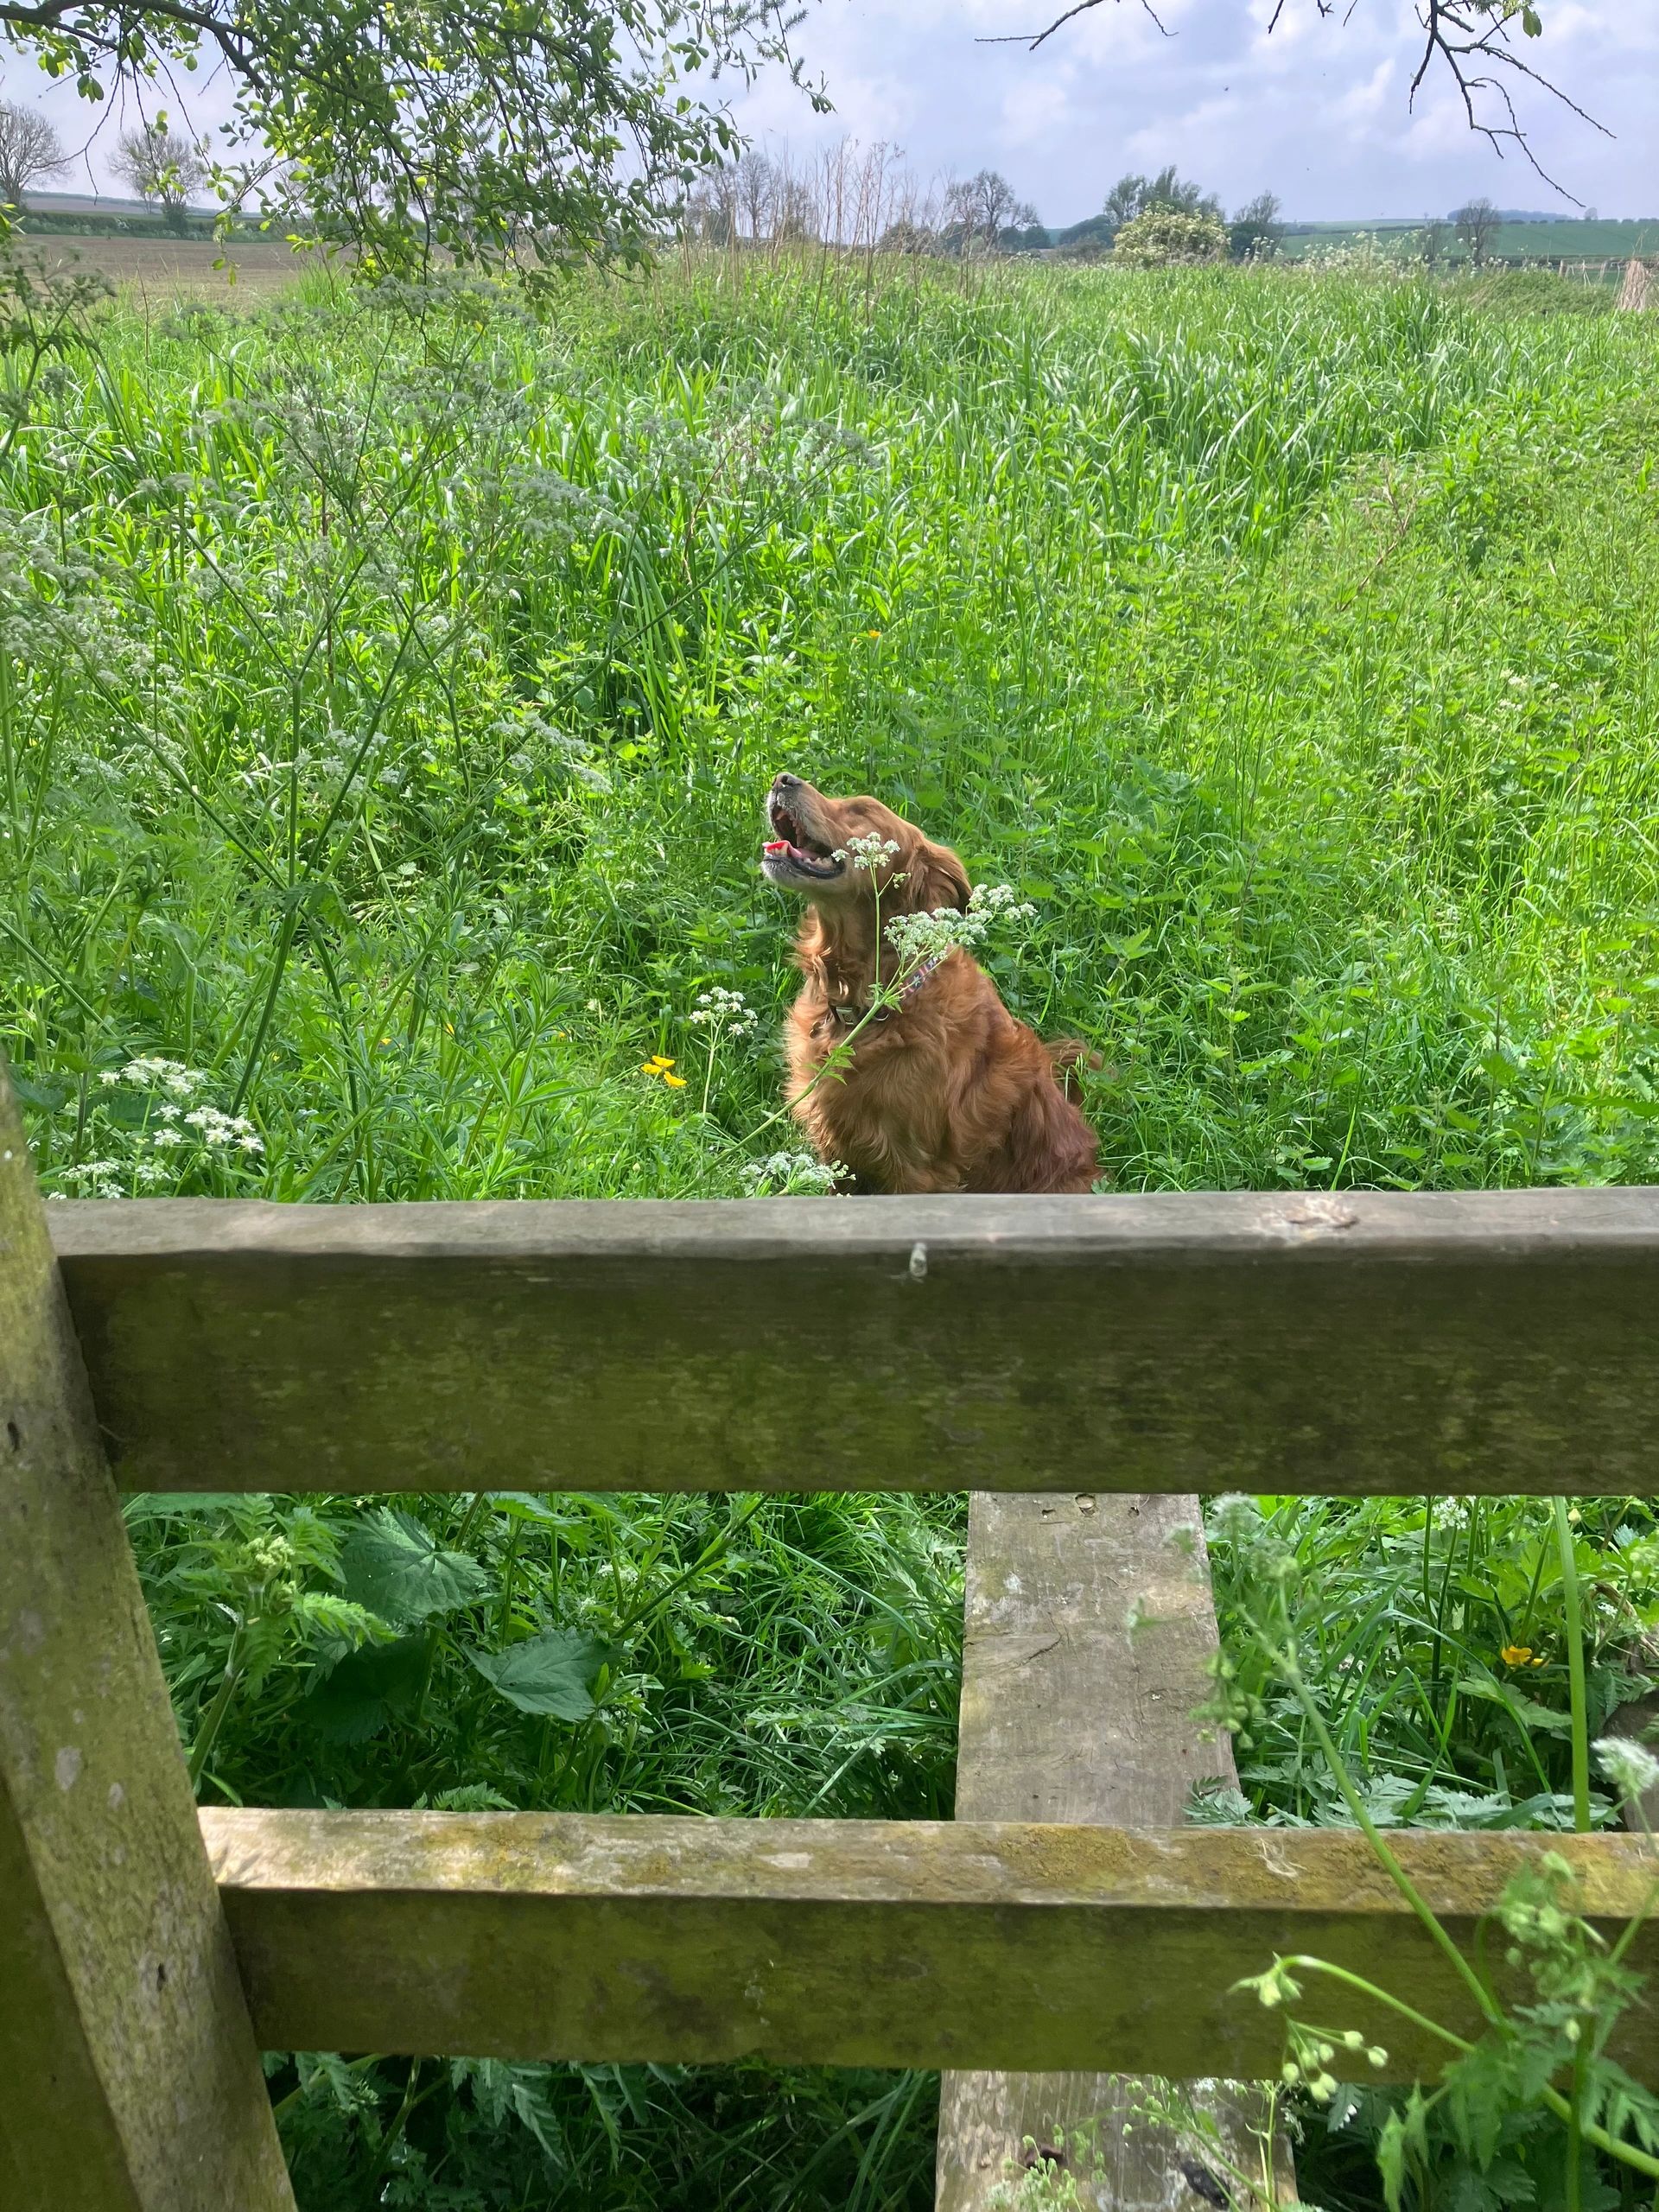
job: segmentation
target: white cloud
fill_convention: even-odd
[[[1073,117],[1068,86],[1071,72],[1060,78],[1013,86],[1003,98],[998,141],[1003,148],[1018,151],[1033,144],[1047,143],[1071,124]]]

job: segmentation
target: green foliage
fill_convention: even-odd
[[[573,1721],[585,1720],[595,1709],[591,1688],[605,1661],[606,1647],[594,1637],[567,1630],[550,1630],[493,1654],[474,1649],[469,1654],[473,1665],[507,1700],[523,1712]]]
[[[1211,1554],[1218,1603],[1225,1618],[1247,1619],[1266,1591],[1289,1590],[1289,1630],[1369,1815],[1381,1827],[1567,1827],[1573,1826],[1570,1669],[1560,1554],[1547,1501],[1491,1498],[1427,1502],[1265,1499],[1220,1501],[1211,1515]],[[1586,1500],[1573,1529],[1574,1565],[1584,1614],[1587,1738],[1600,1735],[1619,1707],[1649,1689],[1651,1641],[1659,1627],[1659,1530],[1646,1503]],[[1243,1726],[1237,1762],[1254,1817],[1279,1825],[1325,1824],[1340,1816],[1340,1792],[1311,1740],[1301,1707],[1257,1646],[1246,1638],[1230,1644],[1230,1686]],[[1598,1823],[1615,1816],[1610,1796],[1592,1794]]]
[[[636,283],[574,285],[544,321],[505,287],[304,288],[251,312],[101,313],[41,283],[17,307],[0,442],[0,1020],[48,1188],[370,1198],[725,1194],[806,1184],[774,1113],[791,916],[757,879],[760,794],[780,766],[890,797],[1039,909],[1027,946],[991,963],[1021,1016],[1102,1047],[1088,1103],[1118,1187],[1471,1187],[1659,1176],[1659,926],[1646,855],[1659,823],[1649,610],[1659,595],[1652,449],[1655,335],[1643,319],[1514,315],[1440,288],[1251,271],[879,270],[721,259]],[[129,1518],[200,1791],[232,1801],[931,1816],[951,1807],[962,1518],[952,1499],[402,1498],[376,1500],[141,1499]],[[1569,1825],[1572,1735],[1559,1552],[1537,1503],[1266,1500],[1213,1541],[1225,1643],[1250,1720],[1241,1777],[1257,1819],[1349,1818],[1304,1718],[1247,1635],[1258,1541],[1293,1558],[1299,1644],[1371,1818],[1463,1826]],[[363,2205],[888,2210],[930,2202],[931,2086],[918,2078],[286,2057],[272,2079],[307,2212]],[[1591,1730],[1647,1678],[1659,1544],[1646,1506],[1595,1502],[1574,1528]],[[1565,2133],[1550,2114],[1510,2113],[1487,2176],[1463,2160],[1439,2107],[1427,2122],[1424,2212],[1510,2167],[1547,2202]],[[1332,2208],[1380,2202],[1371,2150],[1395,2103],[1369,2090],[1341,2126],[1309,2113],[1304,2193]],[[693,1021],[736,992],[762,1020]]]
[[[1152,177],[1131,172],[1121,177],[1107,194],[1102,213],[1110,224],[1120,226],[1154,211],[1221,219],[1221,202],[1196,183],[1180,177],[1174,164],[1169,164]]]
[[[501,1493],[464,1500],[376,1501],[143,1497],[127,1515],[183,1729],[205,1796],[230,1802],[938,1817],[950,1810],[960,1627],[960,1507],[956,1500],[542,1497]],[[932,2084],[922,2077],[724,2069],[342,2063],[302,2056],[270,2061],[282,2126],[306,2212],[355,2212],[363,2201],[477,2208],[540,2206],[552,2185],[607,2211],[776,2205],[774,2169],[788,2177],[790,2206],[876,2212],[931,2201]]]
[[[1238,1986],[1266,2006],[1284,2008],[1287,2055],[1282,2078],[1328,2113],[1331,2134],[1365,2115],[1366,2101],[1332,2072],[1385,2065],[1388,2053],[1356,2029],[1329,2025],[1330,2012],[1359,1995],[1370,2000],[1372,2018],[1408,2017],[1417,2032],[1431,2031],[1449,2054],[1434,2087],[1370,2113],[1373,2148],[1388,2212],[1435,2201],[1438,2185],[1455,2179],[1454,2201],[1483,2204],[1533,2201],[1556,2212],[1628,2201],[1600,2178],[1603,2171],[1645,2192],[1659,2179],[1659,2096],[1637,2084],[1608,2054],[1620,2018],[1643,1998],[1643,1982],[1623,1961],[1636,1922],[1611,1945],[1586,1921],[1573,1866],[1552,1851],[1519,1869],[1465,1951],[1438,1921],[1390,1848],[1383,1829],[1413,1811],[1376,1796],[1370,1732],[1340,1743],[1357,1702],[1328,1684],[1317,1636],[1326,1593],[1306,1591],[1308,1560],[1274,1531],[1257,1503],[1239,1497],[1219,1503],[1217,1535],[1244,1556],[1246,1580],[1236,1596],[1234,1650],[1217,1660],[1215,1715],[1248,1749],[1268,1721],[1269,1690],[1300,1721],[1325,1780],[1370,1844],[1383,1870],[1455,1968],[1479,2024],[1473,2040],[1412,2009],[1416,1991],[1395,1991],[1307,1955],[1281,1958]],[[1576,1826],[1589,1826],[1581,1778],[1588,1751],[1585,1689],[1577,1659],[1583,1575],[1568,1509],[1559,1500],[1551,1515],[1573,1675],[1570,1706]],[[1622,1794],[1634,1796],[1659,1773],[1659,1764],[1636,1745],[1599,1745]],[[1529,2146],[1554,2174],[1545,2188],[1526,2154]],[[1255,1663],[1259,1688],[1240,1675],[1239,1652]],[[1480,1826],[1483,1808],[1465,1796],[1462,1810]],[[1531,1661],[1518,1646],[1504,1652],[1506,1665]],[[1594,1809],[1604,1819],[1616,1808],[1602,1800]]]
[[[694,175],[737,144],[726,113],[695,97],[698,75],[778,61],[792,73],[786,11],[767,0],[568,0],[527,9],[512,0],[416,1],[367,19],[352,0],[272,0],[255,10],[230,0],[83,0],[52,8],[0,0],[0,38],[92,101],[189,73],[207,60],[227,81],[234,102],[224,161],[203,166],[192,145],[168,130],[165,113],[123,141],[123,156],[143,194],[181,211],[191,179],[208,174],[226,206],[254,211],[308,239],[353,245],[359,267],[371,272],[429,266],[435,250],[462,262],[562,264],[582,257],[639,259],[658,237]]]
[[[1284,231],[1279,219],[1281,205],[1274,194],[1263,192],[1238,210],[1229,228],[1229,251],[1235,259],[1266,259],[1277,252]]]
[[[1230,246],[1228,228],[1217,216],[1207,213],[1188,213],[1155,207],[1120,226],[1114,238],[1113,256],[1117,264],[1128,268],[1147,269],[1203,264],[1226,259]]]

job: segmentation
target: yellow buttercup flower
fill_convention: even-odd
[[[662,1071],[662,1079],[667,1086],[674,1088],[686,1088],[686,1079],[677,1075],[665,1069]]]
[[[1531,1647],[1522,1645],[1512,1645],[1503,1648],[1500,1656],[1504,1664],[1513,1669],[1528,1666],[1539,1667],[1546,1663],[1542,1656],[1535,1656]]]

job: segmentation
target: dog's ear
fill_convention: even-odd
[[[971,888],[963,866],[953,851],[942,846],[924,842],[912,868],[909,892],[913,910],[931,912],[945,906],[966,912],[969,906]]]

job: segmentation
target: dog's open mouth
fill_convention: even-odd
[[[833,856],[830,848],[807,832],[783,800],[773,794],[767,800],[767,818],[775,836],[763,846],[762,869],[776,880],[797,877],[826,881],[841,874],[846,862]]]

